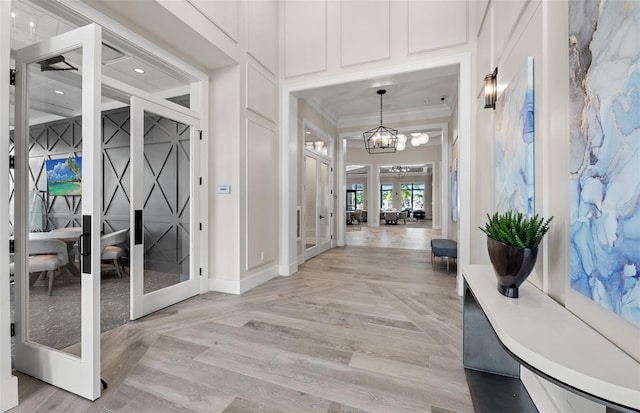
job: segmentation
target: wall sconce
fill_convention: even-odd
[[[497,97],[497,78],[498,68],[496,67],[493,73],[486,75],[484,79],[484,83],[485,109],[491,108],[495,110],[495,108]]]

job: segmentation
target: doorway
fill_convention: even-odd
[[[63,33],[48,37],[45,29],[22,38],[21,24],[19,20],[12,26],[11,41],[16,60],[11,66],[18,68],[15,92],[15,118],[1,119],[7,128],[14,126],[15,186],[11,208],[15,247],[15,325],[15,367],[21,371],[92,400],[100,396],[100,341],[101,325],[113,327],[201,292],[199,272],[203,266],[199,250],[204,232],[199,227],[203,187],[197,184],[201,165],[201,128],[198,113],[182,105],[133,86],[127,82],[123,67],[144,67],[158,82],[170,85],[174,93],[187,93],[185,106],[189,106],[189,93],[198,90],[182,78],[173,78],[161,69],[105,43],[115,37],[94,24],[76,29],[70,24],[42,25],[60,29]],[[41,244],[61,244],[66,248],[58,254],[58,268],[43,272],[30,265],[38,251],[51,255]],[[134,136],[129,96],[137,96],[150,104],[142,108],[141,126]],[[11,18],[24,17],[30,10],[26,2],[11,2]],[[109,235],[131,228],[131,234],[113,246],[104,244]],[[113,310],[119,301],[126,301],[126,317],[113,321]],[[117,266],[103,265],[105,247],[116,254]],[[131,156],[131,138],[142,142],[141,156]],[[140,293],[133,294],[128,279],[141,281]],[[0,18],[9,20],[8,8],[3,7]],[[159,264],[158,255],[167,259],[173,266]],[[134,210],[142,210],[142,220],[136,221]],[[135,195],[143,202],[132,207]],[[14,104],[13,96],[3,104]],[[158,275],[159,265],[167,270]],[[149,87],[141,80],[136,86]],[[134,306],[142,309],[133,316]]]
[[[332,149],[332,139],[313,126],[306,123],[304,137],[305,141],[304,152],[304,198],[303,213],[304,227],[303,235],[304,245],[304,259],[307,260],[331,248],[333,237],[332,231],[333,227],[333,164],[331,157]]]

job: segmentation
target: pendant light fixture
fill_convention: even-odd
[[[377,91],[377,94],[380,95],[380,125],[363,133],[365,148],[369,154],[388,153],[395,153],[398,143],[398,133],[397,129],[385,127],[382,123],[382,97],[386,92],[386,90],[382,89]]]

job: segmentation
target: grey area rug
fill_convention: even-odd
[[[63,350],[80,342],[81,317],[80,310],[80,278],[64,272],[55,275],[52,296],[47,295],[48,285],[48,280],[37,281],[30,289],[29,306],[29,341],[41,344],[56,349]],[[130,292],[130,280],[128,268],[123,277],[119,278],[114,267],[105,265],[102,270],[101,291],[101,333],[128,323],[129,318]],[[158,290],[187,279],[178,275],[146,271],[145,276],[145,293]],[[11,284],[11,322],[15,321],[14,296],[14,285]],[[12,355],[14,352],[14,344],[12,338]],[[68,349],[75,354],[76,350]]]

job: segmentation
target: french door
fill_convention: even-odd
[[[14,209],[16,339],[15,344],[15,367],[20,371],[91,400],[97,399],[101,394],[100,371],[100,277],[101,173],[101,123],[100,112],[101,90],[101,28],[94,24],[86,26],[51,38],[16,51],[15,135],[15,194]],[[79,274],[64,274],[71,279],[63,288],[54,289],[49,296],[45,283],[29,283],[29,251],[28,198],[30,167],[44,170],[43,159],[38,167],[29,156],[31,130],[39,117],[50,114],[81,114],[81,142],[76,142],[77,152],[53,161],[58,167],[51,170],[64,189],[67,202],[81,203],[82,227],[79,248],[82,254]],[[66,245],[71,248],[76,240],[72,239]]]
[[[130,260],[131,282],[131,319],[133,320],[195,295],[199,293],[199,269],[195,268],[198,261],[198,238],[201,227],[197,207],[199,203],[199,180],[194,172],[198,170],[198,135],[200,126],[198,117],[190,110],[171,103],[154,102],[135,96],[131,98],[131,237]]]
[[[305,181],[304,191],[305,207],[305,230],[304,234],[305,246],[305,260],[313,257],[331,248],[332,238],[331,230],[333,213],[332,206],[332,169],[330,161],[314,154],[309,153],[305,155],[304,159]]]

